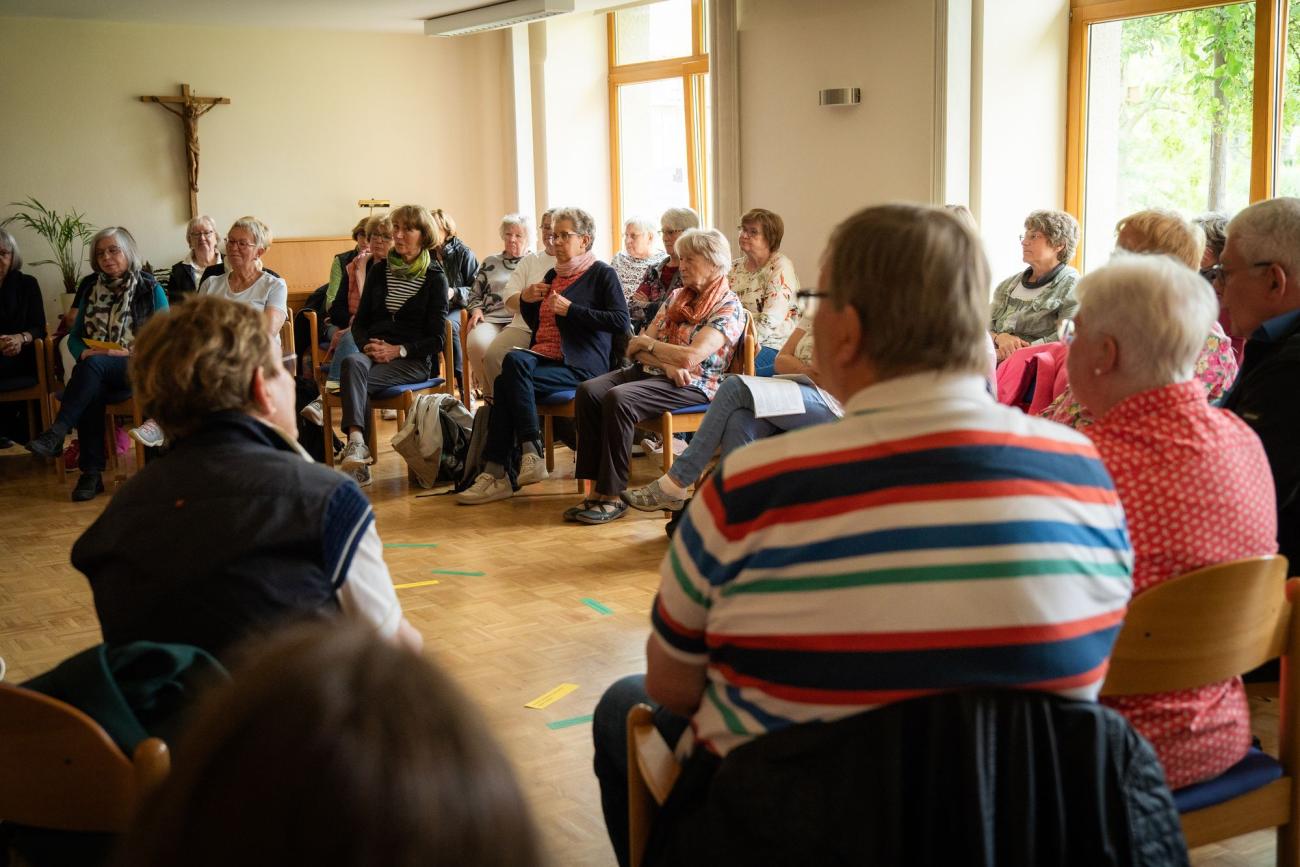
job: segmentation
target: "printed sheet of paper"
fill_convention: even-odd
[[[792,379],[781,377],[762,377],[743,375],[738,375],[750,392],[754,405],[754,414],[757,419],[778,416],[800,414],[805,412],[801,390],[798,383]]]
[[[107,351],[112,350],[119,350],[123,349],[120,343],[96,340],[88,338],[83,338],[83,341],[90,349]]]

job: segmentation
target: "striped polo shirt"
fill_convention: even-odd
[[[801,722],[837,719],[889,702],[950,689],[982,687],[1041,689],[1074,698],[1095,700],[1130,595],[1132,559],[1124,518],[1113,484],[1088,439],[1068,428],[996,404],[976,375],[924,373],[891,379],[861,391],[849,401],[842,420],[764,439],[731,453],[695,497],[661,566],[661,583],[652,613],[653,630],[663,650],[683,663],[706,666],[707,687],[692,721],[694,740],[720,755],[763,733]]]

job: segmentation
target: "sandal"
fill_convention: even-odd
[[[676,512],[681,510],[687,501],[683,498],[675,498],[663,491],[657,480],[648,485],[638,488],[621,491],[619,496],[624,503],[641,511],[652,512],[667,510]]]
[[[624,516],[629,508],[626,504],[620,501],[594,501],[589,508],[580,511],[574,516],[574,520],[580,523],[592,525],[608,523]]]
[[[576,522],[578,513],[589,509],[594,505],[596,501],[588,499],[584,499],[579,505],[567,509],[563,514],[563,520],[567,522]]]

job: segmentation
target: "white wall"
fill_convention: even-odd
[[[183,255],[188,199],[179,120],[157,105],[140,103],[139,95],[172,94],[185,81],[200,95],[232,98],[201,119],[200,210],[213,215],[222,231],[240,214],[255,213],[280,237],[346,235],[363,212],[355,201],[372,196],[445,208],[456,217],[466,240],[481,256],[500,249],[496,229],[501,214],[516,207],[508,124],[506,34],[499,32],[453,39],[430,39],[423,36],[191,27],[12,18],[0,20],[0,56],[5,58],[5,74],[0,77],[0,104],[5,107],[5,151],[0,164],[1,216],[11,212],[2,203],[33,195],[56,209],[78,208],[96,225],[121,224],[133,230],[145,258],[167,267]],[[28,233],[15,232],[28,261],[47,257],[44,243]],[[53,267],[34,269],[49,297],[60,289]]]
[[[867,205],[898,200],[927,201],[931,200],[935,149],[935,19],[933,3],[914,0],[738,0],[740,117],[741,208],[764,207],[781,214],[787,227],[783,250],[793,260],[802,282],[813,286],[818,278],[817,261],[832,227],[851,213]],[[855,86],[862,89],[862,103],[854,107],[818,107],[819,89]],[[734,242],[734,226],[720,226]]]

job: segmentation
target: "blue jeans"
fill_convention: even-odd
[[[342,364],[344,359],[361,351],[357,345],[349,328],[340,338],[334,352],[327,376],[327,380],[336,382],[341,381]]]
[[[76,428],[79,442],[79,469],[83,472],[102,472],[106,467],[105,436],[105,408],[109,397],[124,399],[130,395],[130,386],[127,376],[129,358],[100,355],[78,361],[64,391],[62,403],[56,421],[67,429]]]
[[[653,723],[670,748],[675,748],[690,721],[656,705],[645,692],[644,675],[631,675],[618,680],[605,691],[594,712],[593,735],[595,749],[594,770],[600,786],[602,807],[609,836],[619,864],[624,867],[629,863],[628,840],[628,778],[626,720],[629,711],[637,704],[644,703],[654,708]]]
[[[512,450],[516,444],[539,441],[540,425],[536,407],[536,399],[561,391],[575,389],[589,377],[586,373],[561,362],[542,358],[530,352],[512,349],[504,358],[501,372],[494,384],[494,400],[483,454],[485,461],[507,465]]]
[[[722,382],[698,430],[694,434],[688,447],[673,463],[668,473],[672,481],[684,488],[698,481],[714,452],[720,447],[722,457],[753,440],[783,432],[826,422],[836,418],[818,390],[810,386],[800,385],[804,408],[803,414],[775,416],[759,419],[754,416],[753,396],[740,378],[730,377]]]
[[[776,373],[774,365],[779,351],[770,347],[760,346],[755,358],[755,374],[759,376],[772,376]]]

